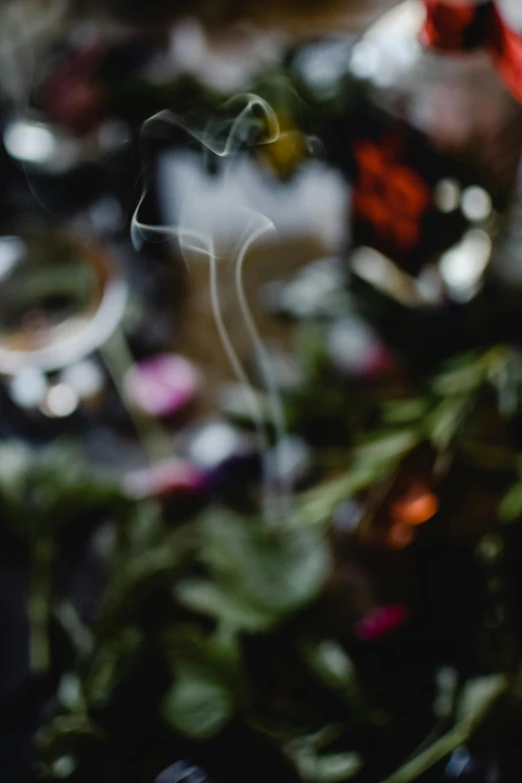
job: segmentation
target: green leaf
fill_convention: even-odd
[[[300,495],[298,499],[297,507],[288,520],[288,526],[298,528],[322,525],[329,520],[333,513],[340,504],[384,477],[388,467],[372,464],[364,464],[356,467],[339,477],[324,483]]]
[[[410,424],[417,421],[423,417],[428,409],[428,402],[422,398],[411,398],[413,399],[386,401],[383,406],[383,413],[384,421],[388,424]]]
[[[356,450],[354,456],[354,462],[356,466],[367,463],[380,465],[388,463],[394,463],[402,458],[409,452],[419,443],[420,435],[416,430],[410,429],[398,432],[386,432],[378,435],[359,446]]]
[[[362,768],[362,761],[358,753],[350,752],[319,756],[316,761],[316,780],[320,783],[340,783],[354,776]]]
[[[298,507],[289,519],[289,527],[302,528],[322,525],[329,520],[334,511],[342,502],[375,483],[384,479],[394,470],[398,462],[419,443],[420,434],[414,430],[408,429],[400,432],[392,431],[381,433],[357,447],[354,454],[353,465],[349,471],[340,477],[314,488],[300,497]]]
[[[467,397],[451,397],[441,402],[430,415],[427,419],[427,431],[430,439],[434,447],[440,452],[445,451],[453,440],[469,409],[470,402]]]
[[[167,650],[176,680],[162,703],[162,712],[169,725],[177,731],[194,739],[203,739],[217,733],[230,719],[238,707],[244,703],[246,696],[246,684],[242,664],[240,647],[236,634],[222,629],[211,636],[204,634],[198,627],[184,626],[168,630],[165,635]]]
[[[318,643],[308,642],[303,643],[302,648],[306,659],[316,673],[320,676],[322,680],[335,686],[344,685],[351,682],[354,675],[354,669],[353,664],[340,645],[335,640],[322,640]]]
[[[386,718],[384,713],[375,709],[361,687],[354,664],[337,641],[330,639],[317,640],[303,639],[299,646],[299,650],[310,669],[323,684],[348,706],[350,711],[349,718],[350,724],[359,722],[363,720],[381,724]]]
[[[326,639],[318,642],[306,640],[299,646],[305,660],[311,669],[321,680],[328,687],[350,701],[359,696],[355,670],[352,662],[338,643],[333,640]]]
[[[232,627],[252,633],[267,630],[279,619],[279,615],[259,608],[242,600],[240,596],[230,592],[226,592],[223,588],[207,580],[187,580],[182,582],[175,587],[175,594],[180,603],[193,611],[208,615],[225,621]]]
[[[484,356],[468,355],[456,357],[454,361],[449,364],[447,369],[443,371],[434,378],[432,382],[432,387],[434,392],[441,397],[445,397],[456,394],[461,395],[468,395],[478,389],[485,381],[487,377],[488,365]]]
[[[354,752],[319,754],[315,736],[308,736],[293,740],[287,744],[285,749],[288,756],[292,761],[302,779],[310,783],[340,783],[352,777],[361,769],[362,761],[359,755]]]
[[[219,732],[232,717],[234,710],[234,703],[229,692],[223,684],[212,677],[209,673],[187,663],[177,669],[178,680],[167,693],[162,704],[162,714],[166,721],[174,730],[194,739],[205,739]]]
[[[275,530],[256,520],[245,520],[224,511],[213,511],[202,520],[202,543],[201,558],[224,593],[237,596],[240,603],[254,608],[263,613],[275,613],[281,617],[300,608],[315,597],[323,585],[329,570],[330,562],[329,548],[322,530],[314,528],[299,530]]]
[[[498,515],[501,520],[506,522],[515,520],[522,516],[522,480],[514,484],[503,497],[499,505],[498,511]]]
[[[505,676],[498,674],[476,678],[467,682],[463,689],[459,702],[457,712],[457,721],[462,724],[473,725],[479,720],[483,714],[484,710],[496,696],[501,688],[505,685]]]

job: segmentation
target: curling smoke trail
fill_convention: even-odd
[[[272,483],[272,463],[270,458],[269,445],[263,421],[263,416],[255,392],[230,338],[228,331],[225,326],[221,310],[217,280],[217,258],[213,255],[209,255],[210,283],[211,302],[214,318],[222,344],[232,367],[246,394],[260,444],[263,462],[262,483],[262,507],[263,515],[269,519],[273,518],[276,508],[276,499],[274,495]]]
[[[243,268],[248,251],[261,235],[276,228],[263,214],[241,207],[251,218],[238,247],[235,263],[235,287],[240,310],[255,351],[269,402],[269,409],[276,440],[276,448],[271,452],[260,407],[254,390],[224,322],[219,295],[217,268],[219,258],[215,251],[213,240],[183,226],[152,225],[141,222],[137,216],[148,192],[145,187],[132,219],[131,236],[136,247],[151,234],[161,234],[176,238],[179,242],[182,255],[188,267],[187,251],[205,256],[209,263],[209,281],[212,312],[221,342],[234,373],[243,387],[262,450],[263,466],[262,489],[262,507],[265,518],[276,519],[287,513],[292,488],[279,469],[280,449],[285,433],[283,410],[269,356],[257,328],[245,293],[243,281]],[[255,131],[255,144],[269,144],[278,140],[280,133],[278,120],[274,111],[264,99],[251,93],[234,97],[222,107],[229,110],[244,101],[243,106],[231,121],[214,118],[199,128],[190,127],[169,110],[159,112],[144,123],[142,133],[154,123],[160,121],[180,127],[201,143],[203,150],[222,158],[231,156],[245,145],[250,145]],[[252,227],[252,217],[257,218],[256,222]],[[256,111],[261,114],[261,118],[255,116]]]
[[[287,514],[290,510],[290,503],[292,491],[291,478],[285,478],[284,471],[280,468],[281,448],[286,432],[284,420],[284,413],[271,360],[257,328],[246,297],[243,281],[243,269],[246,256],[249,249],[259,237],[268,231],[276,230],[274,224],[266,217],[257,212],[246,210],[253,216],[259,219],[260,224],[253,228],[241,245],[236,261],[235,281],[238,300],[241,311],[255,350],[269,401],[270,412],[275,432],[276,447],[272,462],[268,467],[275,480],[280,482],[281,496],[279,500],[279,514]]]
[[[232,98],[221,106],[224,111],[231,108],[243,98],[246,104],[233,119],[223,141],[218,141],[229,123],[224,119],[218,120],[214,118],[206,121],[201,130],[182,121],[180,117],[170,110],[162,110],[145,121],[142,128],[142,133],[153,123],[159,121],[165,122],[181,128],[187,132],[193,138],[200,142],[203,148],[220,157],[227,157],[238,151],[241,145],[248,142],[247,129],[252,129],[254,123],[259,126],[259,120],[254,117],[254,110],[259,108],[266,118],[266,137],[255,140],[257,145],[269,144],[278,140],[280,134],[279,123],[276,113],[264,99],[254,94],[246,93]]]
[[[234,373],[242,385],[263,455],[263,479],[262,494],[263,514],[268,518],[272,518],[276,504],[273,494],[271,476],[272,472],[268,441],[263,421],[262,412],[254,390],[242,363],[235,349],[223,318],[220,300],[217,273],[218,258],[215,253],[212,240],[201,236],[194,232],[166,225],[156,226],[140,222],[136,216],[146,194],[144,192],[132,219],[132,237],[135,244],[138,235],[146,240],[148,234],[168,235],[177,239],[187,264],[186,251],[202,255],[209,261],[209,282],[212,313],[221,342]]]

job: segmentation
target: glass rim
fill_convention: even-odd
[[[94,271],[96,278],[96,290],[93,299],[85,311],[70,319],[63,322],[46,345],[25,349],[13,348],[9,344],[13,340],[0,333],[0,375],[13,376],[27,367],[34,367],[47,372],[58,370],[85,357],[99,349],[110,337],[123,318],[128,298],[128,285],[121,272],[121,266],[115,254],[98,241],[75,236],[69,232],[53,232],[72,247],[77,249],[81,262]],[[20,231],[17,235],[24,239],[24,232]],[[71,330],[71,323],[74,319],[75,328]],[[7,237],[7,232],[1,234]]]

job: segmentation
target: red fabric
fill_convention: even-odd
[[[444,51],[460,51],[472,48],[477,45],[482,45],[482,41],[470,45],[465,39],[465,35],[471,28],[477,17],[477,10],[474,4],[454,5],[436,0],[423,0],[426,7],[426,20],[421,35],[422,42],[427,46]]]
[[[486,45],[491,55],[500,76],[506,86],[517,100],[522,104],[522,37],[506,25],[496,8],[492,5],[491,16],[491,25],[487,37]]]
[[[483,48],[488,51],[502,80],[507,88],[518,101],[522,104],[522,36],[510,28],[504,21],[492,0],[478,5],[474,2],[454,4],[438,0],[423,0],[426,7],[426,21],[421,34],[421,43],[441,51],[467,51],[477,48]]]

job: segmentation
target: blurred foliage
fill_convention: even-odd
[[[328,573],[329,558],[324,536],[312,530],[293,531],[268,529],[262,522],[254,520],[244,521],[228,513],[212,510],[201,522],[200,558],[209,570],[210,581],[180,583],[178,594],[183,603],[193,609],[203,611],[239,630],[263,630],[271,627],[286,616],[302,607],[318,593]]]
[[[522,721],[520,576],[522,352],[512,335],[520,313],[520,296],[491,283],[458,314],[410,313],[353,280],[351,294],[336,290],[336,315],[312,318],[300,325],[295,348],[304,380],[283,394],[287,426],[313,446],[313,481],[295,497],[284,519],[263,520],[250,502],[212,504],[188,518],[151,500],[136,502],[84,464],[74,446],[61,442],[40,451],[13,441],[0,445],[0,507],[5,548],[16,553],[27,579],[32,681],[47,684],[35,745],[35,776],[41,779],[128,781],[95,759],[123,755],[135,762],[134,739],[141,733],[163,748],[211,748],[215,738],[261,736],[260,758],[274,749],[288,780],[290,767],[303,782],[407,783],[426,774],[460,746],[484,742],[509,720],[518,730]],[[311,156],[324,160],[331,124],[360,99],[360,89],[341,68],[329,90],[314,89],[295,50],[282,66],[260,75],[250,88],[274,108],[282,136],[266,145],[267,118],[253,113],[237,143],[285,180]],[[189,75],[166,85],[124,72],[101,82],[104,108],[125,119],[136,131],[147,117],[174,103],[176,124],[148,122],[140,135],[144,153],[190,141],[186,129],[214,118],[217,141],[231,132],[230,104]],[[392,373],[384,378],[340,377],[325,346],[332,321],[355,310],[371,317],[397,353]],[[370,535],[388,525],[391,494],[419,476],[441,500],[433,519],[416,531],[413,545],[395,549]],[[400,595],[412,618],[385,637],[364,642],[354,630],[356,621],[397,600],[404,579],[408,585]],[[87,552],[96,578],[87,610],[72,584]],[[335,514],[346,501],[355,501],[362,521],[340,533]],[[133,774],[139,782],[152,780],[156,750],[147,749],[154,762]],[[454,673],[451,687],[441,687],[439,674],[449,666]],[[194,105],[207,106],[204,117],[188,115]],[[208,154],[205,162],[216,170],[224,162]],[[262,412],[271,413],[260,392]],[[332,609],[335,588],[341,599]]]
[[[189,521],[174,520],[153,501],[131,502],[116,488],[88,471],[67,443],[37,453],[17,443],[4,443],[0,457],[0,497],[6,525],[28,546],[32,587],[29,602],[34,670],[44,671],[53,665],[52,624],[56,620],[68,638],[72,653],[60,678],[55,704],[37,735],[38,774],[49,779],[74,775],[82,737],[106,746],[111,737],[96,716],[107,709],[151,653],[163,661],[169,683],[156,700],[157,713],[170,731],[204,743],[238,719],[259,731],[271,743],[277,744],[303,781],[333,783],[362,775],[368,761],[354,738],[361,729],[393,734],[393,721],[361,677],[359,657],[351,658],[346,647],[313,620],[313,608],[322,597],[333,567],[327,533],[336,508],[347,499],[369,496],[403,471],[409,457],[421,448],[430,448],[436,465],[443,458],[446,476],[462,468],[500,473],[498,521],[516,520],[522,511],[519,448],[508,432],[496,447],[481,428],[485,414],[516,416],[521,392],[511,370],[521,362],[517,350],[499,346],[453,358],[409,393],[390,398],[368,397],[373,424],[354,439],[345,468],[300,495],[290,517],[276,524],[213,505]],[[434,720],[439,728],[412,758],[387,778],[387,783],[412,781],[468,740],[505,699],[521,710],[513,668],[466,675],[457,688],[455,707]],[[312,721],[302,713],[298,721],[260,703],[255,671],[251,669],[249,646],[261,639],[285,639],[285,648],[299,662],[293,675],[310,679],[326,701]],[[67,534],[73,525],[78,535],[83,525],[93,535],[105,575],[93,619],[85,620],[64,589],[63,570]],[[283,699],[294,699],[284,678],[273,682]],[[156,621],[149,619],[151,602],[164,607]]]
[[[33,676],[55,678],[35,744],[35,765],[41,779],[78,779],[92,747],[112,748],[117,731],[109,716],[126,712],[124,697],[151,676],[158,676],[141,720],[153,722],[156,731],[204,746],[240,727],[257,734],[304,782],[334,783],[350,779],[402,783],[419,778],[507,714],[521,718],[517,552],[522,503],[522,461],[520,455],[519,424],[522,411],[522,356],[516,344],[474,346],[443,359],[429,372],[402,356],[390,378],[371,380],[339,377],[325,348],[329,322],[325,317],[303,324],[295,347],[303,380],[283,393],[289,430],[309,439],[314,448],[314,478],[294,499],[284,519],[262,520],[252,503],[213,503],[187,517],[152,500],[135,501],[84,463],[73,445],[61,441],[43,450],[8,441],[0,446],[0,502],[6,546],[20,550],[29,585],[27,603]],[[427,482],[441,501],[435,520],[416,531],[416,543],[397,554],[370,538],[387,517],[391,492],[414,477]],[[385,570],[396,562],[414,586],[407,595],[415,619],[383,640],[364,644],[355,637],[353,619],[383,605],[396,586]],[[88,612],[71,586],[84,552],[89,551],[98,577]],[[344,535],[336,529],[336,511],[349,500],[360,505],[362,522]],[[355,591],[342,593],[340,618],[330,618],[330,592],[338,577],[355,580]],[[455,667],[455,681],[444,697],[436,694],[437,673],[445,664]],[[445,638],[452,638],[455,651],[426,649],[424,640]],[[431,551],[461,558],[452,577]],[[406,669],[394,678],[381,667],[387,658]],[[351,560],[343,564],[338,543],[344,541]],[[372,758],[372,747],[384,747],[382,759]],[[462,587],[462,607],[450,607]],[[243,411],[241,426],[252,427]],[[378,546],[381,559],[370,565]]]

